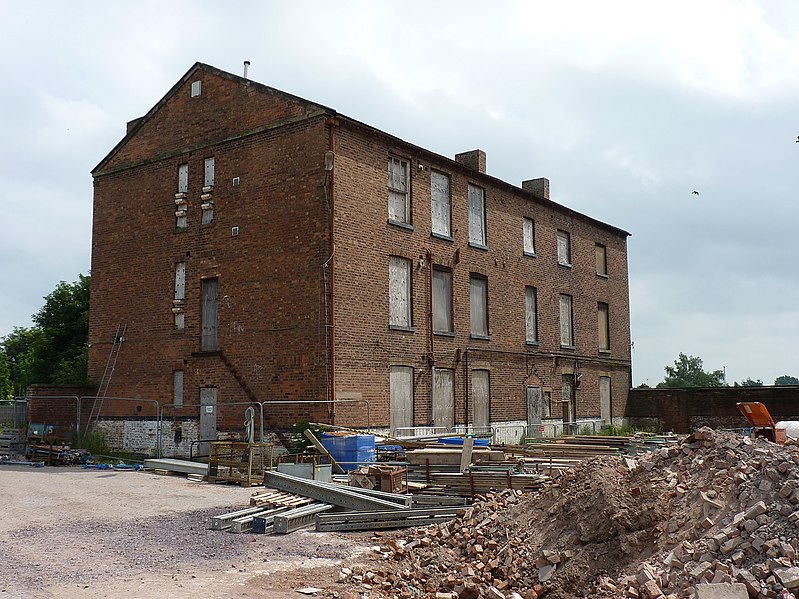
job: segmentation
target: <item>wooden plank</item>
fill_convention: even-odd
[[[471,437],[466,437],[463,442],[463,448],[461,456],[460,468],[460,472],[463,472],[471,465],[472,453],[474,445],[474,439]]]
[[[335,472],[340,474],[344,472],[343,468],[339,465],[328,451],[315,436],[310,429],[306,429],[304,432],[305,437],[312,443],[317,450],[329,459]]]

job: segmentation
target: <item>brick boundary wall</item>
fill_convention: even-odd
[[[748,426],[748,422],[741,416],[736,406],[737,402],[754,401],[763,403],[776,421],[785,420],[799,420],[799,386],[763,386],[759,387],[734,387],[667,389],[645,389],[635,388],[630,390],[626,416],[629,423],[635,426],[655,426],[662,431],[672,431],[676,433],[687,433],[702,426],[709,426],[713,428],[738,428]]]

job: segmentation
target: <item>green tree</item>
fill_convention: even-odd
[[[774,386],[784,386],[799,385],[799,379],[793,376],[787,375],[783,375],[776,378],[774,382]]]
[[[7,356],[4,352],[0,351],[0,401],[7,400],[12,398],[12,388],[10,368]]]
[[[763,386],[764,386],[764,384],[760,379],[756,380],[752,380],[751,378],[744,379],[746,380],[741,381],[740,386],[746,387]],[[738,385],[737,383],[736,386]]]
[[[704,371],[702,359],[698,357],[688,356],[681,352],[674,363],[674,367],[666,366],[665,368],[666,376],[663,382],[657,384],[657,388],[711,387],[719,387],[726,386],[724,379],[724,374],[722,370],[718,370],[710,372]]]
[[[61,281],[52,292],[44,297],[45,304],[33,317],[35,326],[31,328],[18,327],[3,339],[0,345],[8,363],[13,395],[24,395],[28,386],[34,383],[49,383],[87,385],[87,342],[88,336],[89,276],[79,275],[79,279],[71,284]]]

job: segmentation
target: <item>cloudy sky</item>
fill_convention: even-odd
[[[752,377],[770,383],[781,374],[799,375],[799,246],[797,194],[799,190],[799,3],[794,0],[582,1],[291,2],[0,0],[4,28],[0,41],[0,338],[17,326],[25,326],[59,280],[73,281],[89,270],[92,205],[91,170],[124,135],[126,121],[145,114],[197,60],[240,75],[243,59],[251,60],[251,79],[332,107],[345,114],[447,156],[478,147],[488,152],[488,173],[513,183],[543,175],[551,180],[553,200],[632,232],[629,244],[634,383],[656,384],[679,352],[702,357],[708,370],[725,368],[730,382]]]

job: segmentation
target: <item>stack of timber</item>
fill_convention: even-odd
[[[86,463],[91,459],[91,455],[85,449],[74,449],[67,445],[61,445],[41,444],[33,443],[27,447],[26,454],[27,458],[34,462],[41,461],[48,465],[59,465],[82,464]]]

